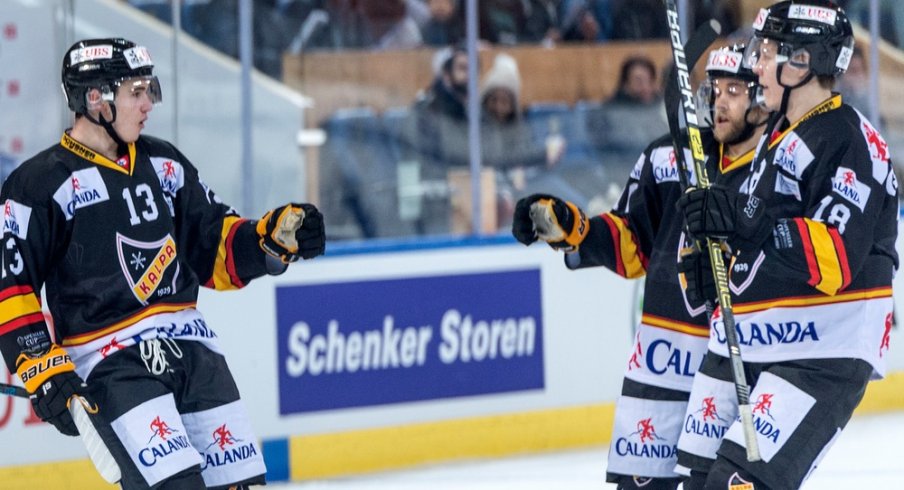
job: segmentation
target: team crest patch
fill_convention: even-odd
[[[131,239],[117,233],[117,252],[121,267],[135,297],[144,305],[148,304],[149,299],[157,290],[161,294],[171,294],[175,292],[175,279],[178,274],[178,264],[170,276],[167,272],[173,264],[177,262],[177,251],[174,239],[168,234],[162,239],[155,242],[145,242]],[[170,280],[170,285],[160,288],[166,278]]]
[[[735,472],[730,478],[728,484],[728,490],[755,490],[753,483],[747,481],[742,478]]]

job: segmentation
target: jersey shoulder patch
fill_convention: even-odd
[[[84,169],[73,171],[67,180],[62,183],[53,194],[53,198],[59,206],[67,221],[72,219],[77,210],[109,200],[109,193],[102,177],[97,167],[93,167]]]

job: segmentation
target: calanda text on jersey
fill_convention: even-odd
[[[241,218],[202,182],[195,167],[169,143],[146,135],[128,146],[128,152],[115,163],[64,134],[60,142],[25,162],[4,182],[0,199],[4,206],[2,249],[3,272],[0,284],[0,349],[12,373],[19,353],[40,351],[52,341],[62,345],[70,353],[83,379],[99,361],[116,351],[148,338],[166,337],[199,340],[217,350],[214,335],[195,308],[199,285],[219,289],[235,289],[266,273],[265,255],[258,246],[254,223]],[[39,295],[43,285],[53,325],[46,324]]]

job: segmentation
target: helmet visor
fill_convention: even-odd
[[[748,44],[744,57],[743,66],[749,69],[753,70],[756,65],[760,63],[765,63],[774,61],[777,65],[788,63],[797,68],[804,69],[809,68],[809,54],[805,49],[797,48],[791,44],[769,38],[754,36]]]
[[[147,76],[126,78],[114,82],[118,93],[120,88],[125,90],[120,94],[135,97],[146,95],[152,104],[156,105],[162,103],[162,93],[159,81],[157,76]]]
[[[755,82],[727,76],[709,76],[700,85],[696,94],[696,100],[698,109],[704,116],[704,120],[711,126],[714,120],[715,102],[719,96],[725,96],[731,98],[743,97],[750,102],[750,107],[758,106],[757,97],[759,85]]]

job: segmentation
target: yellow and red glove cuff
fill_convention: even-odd
[[[568,201],[563,202],[571,211],[573,218],[573,222],[571,230],[564,230],[566,233],[565,242],[575,247],[579,246],[583,241],[588,233],[589,229],[587,217],[583,211],[576,205]]]
[[[73,364],[69,355],[62,347],[54,344],[49,351],[38,357],[34,358],[30,357],[24,353],[20,354],[17,360],[17,373],[29,393],[35,393],[40,386],[48,379],[53,376],[58,374],[75,370],[75,365]]]

